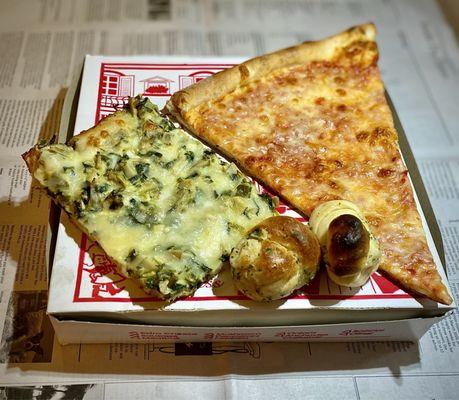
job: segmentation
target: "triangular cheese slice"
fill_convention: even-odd
[[[167,110],[194,134],[240,165],[246,172],[273,191],[307,217],[316,206],[328,200],[343,199],[352,201],[363,211],[383,251],[383,260],[379,268],[404,287],[427,296],[435,301],[450,304],[452,300],[439,275],[428,247],[406,168],[401,156],[390,110],[385,98],[384,88],[377,65],[378,56],[374,25],[369,24],[356,27],[319,42],[310,42],[250,60],[233,68],[224,71],[174,94],[166,106]]]

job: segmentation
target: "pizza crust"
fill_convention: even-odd
[[[34,173],[38,167],[38,162],[40,155],[38,145],[36,145],[28,151],[22,154],[22,156],[21,156],[24,160],[25,161],[29,171],[32,175],[32,177]]]
[[[197,106],[205,102],[219,98],[233,91],[238,87],[281,68],[285,68],[313,61],[317,59],[323,60],[332,58],[336,50],[346,46],[356,41],[374,41],[376,36],[375,24],[370,23],[353,27],[343,32],[319,41],[307,41],[301,44],[251,59],[236,66],[222,71],[182,90],[173,94],[162,112],[168,113],[180,118]],[[182,120],[187,126],[186,121]]]

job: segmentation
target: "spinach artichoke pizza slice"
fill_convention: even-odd
[[[96,126],[74,137],[66,144],[37,145],[23,156],[32,174],[55,201],[90,238],[98,242],[107,254],[117,265],[123,274],[136,280],[145,291],[160,298],[171,300],[192,294],[201,284],[216,275],[233,248],[246,232],[263,220],[276,214],[272,199],[258,194],[255,187],[234,165],[222,160],[211,150],[179,128],[159,113],[157,107],[147,99],[138,97],[130,100],[128,107],[105,118]]]

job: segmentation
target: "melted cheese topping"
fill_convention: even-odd
[[[406,168],[401,158],[391,114],[385,99],[384,90],[377,66],[377,48],[373,41],[357,41],[344,48],[337,48],[332,57],[274,71],[270,76],[253,80],[221,98],[200,105],[185,114],[184,119],[205,141],[216,146],[304,214],[309,215],[316,206],[325,201],[343,199],[350,200],[362,210],[381,246],[383,258],[380,268],[409,288],[439,301],[447,302],[451,300],[436,270],[425,236],[415,203]]]
[[[159,115],[155,106],[146,100],[136,99],[131,110],[118,112],[104,120],[95,128],[72,139],[69,145],[52,145],[42,148],[35,176],[58,202],[122,269],[125,274],[138,279],[145,290],[170,299],[190,294],[202,283],[218,272],[223,261],[227,259],[232,249],[248,230],[266,218],[275,214],[271,200],[257,194],[255,187],[234,166],[219,159],[212,151]]]

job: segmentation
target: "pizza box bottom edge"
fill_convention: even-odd
[[[92,321],[60,318],[55,316],[50,316],[59,343],[63,345],[81,343],[173,343],[183,343],[218,342],[245,343],[244,348],[248,347],[250,342],[344,342],[367,341],[417,341],[435,324],[442,320],[445,316],[418,318],[397,319],[385,321],[372,321],[353,323],[298,325],[264,326],[243,327],[189,326],[184,325],[176,326],[150,325],[134,323],[119,323],[97,320]]]

